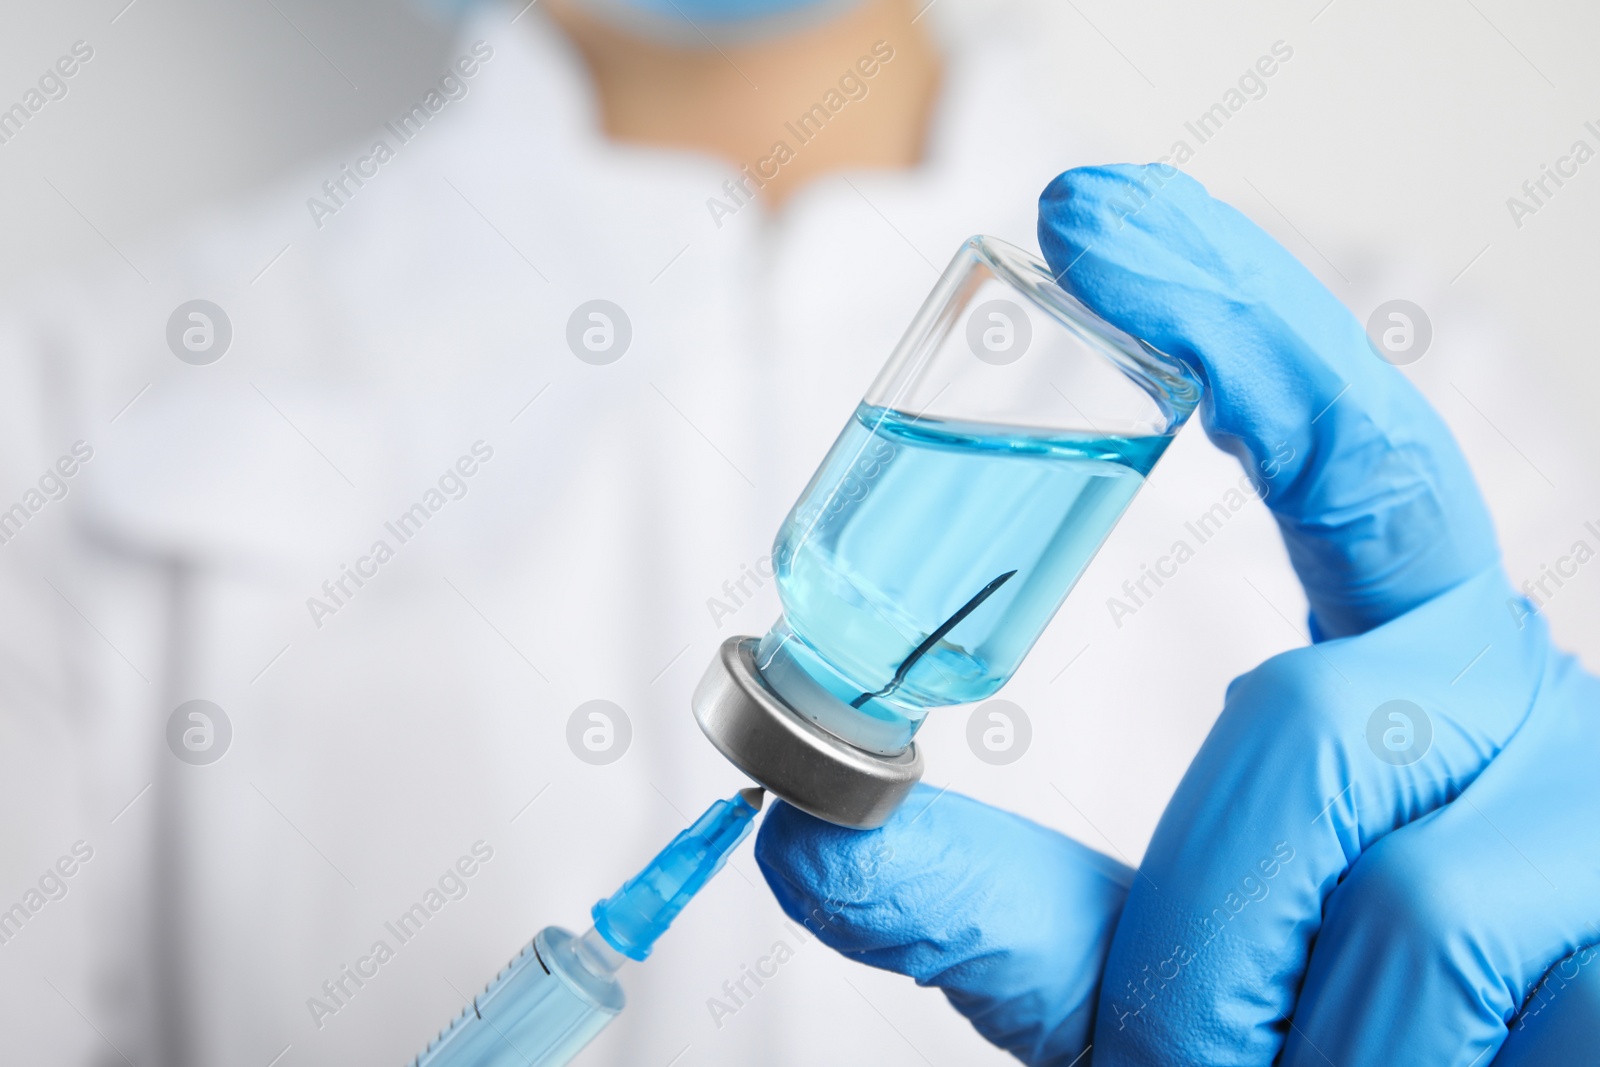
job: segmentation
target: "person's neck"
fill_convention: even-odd
[[[634,37],[584,12],[570,0],[549,0],[549,14],[579,48],[597,87],[605,133],[620,141],[702,151],[724,159],[759,178],[760,195],[776,207],[811,180],[834,171],[865,167],[904,168],[921,159],[927,123],[939,82],[940,62],[933,41],[914,17],[911,0],[870,0],[822,25],[779,39],[740,46],[677,48]]]

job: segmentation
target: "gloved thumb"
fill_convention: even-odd
[[[845,830],[779,802],[766,817],[756,843],[756,859],[784,911],[829,946],[857,960],[938,987],[986,1039],[1034,1065],[1073,1063],[1089,1044],[1102,968],[1132,874],[1128,868],[1045,827],[954,793],[919,785],[884,827],[870,831]]]
[[[1321,636],[1342,636],[1368,631],[1482,571],[1499,560],[1491,524],[1465,461],[1441,420],[1399,371],[1377,357],[1358,321],[1296,259],[1238,211],[1208,195],[1200,184],[1168,165],[1084,167],[1060,174],[1040,197],[1040,244],[1061,285],[1112,324],[1189,363],[1208,385],[1201,417],[1212,440],[1245,463],[1279,523]]]

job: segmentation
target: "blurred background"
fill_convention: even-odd
[[[698,734],[686,701],[706,661],[729,633],[762,633],[779,611],[770,581],[728,588],[761,565],[780,520],[962,237],[984,231],[1033,249],[1034,198],[1062,168],[1168,155],[1292,249],[1362,320],[1393,299],[1420,307],[1431,337],[1404,367],[1461,438],[1496,516],[1512,580],[1535,581],[1558,638],[1594,666],[1600,649],[1600,457],[1588,398],[1600,380],[1582,315],[1600,281],[1600,76],[1590,61],[1600,10],[1577,2],[1301,0],[1220,4],[868,0],[793,31],[816,46],[790,62],[774,41],[684,39],[696,62],[618,63],[599,21],[549,0],[471,5],[380,0],[73,0],[9,8],[0,46],[0,451],[0,656],[0,910],[0,1013],[17,1063],[241,1067],[406,1062],[545,923],[583,928],[587,910],[714,798],[745,784]],[[1029,748],[1003,767],[968,749],[964,707],[934,713],[922,734],[933,782],[1011,808],[1133,864],[1235,675],[1304,640],[1304,604],[1264,507],[1251,503],[1131,617],[1106,606],[1236,483],[1240,471],[1193,427],[1182,434],[1004,696],[1030,718]],[[628,981],[632,1006],[578,1062],[599,1064],[1004,1063],[935,993],[839,958],[785,922],[746,849]],[[880,41],[894,53],[762,202],[729,193],[744,157],[714,147],[820,100]],[[568,322],[594,299],[620,308],[630,336],[606,363],[578,358]],[[482,860],[403,945],[386,931],[464,855]],[[570,741],[575,712],[599,699],[618,728],[604,759]],[[794,954],[754,996],[733,1001],[723,987],[783,942]],[[196,699],[216,730],[198,755],[170,725]],[[653,136],[629,80],[685,104]],[[373,977],[328,992],[381,939],[394,951]],[[215,332],[186,349],[181,334],[198,306]],[[429,517],[400,536],[389,525],[421,502]],[[1240,82],[1267,55],[1278,57],[1271,77]]]

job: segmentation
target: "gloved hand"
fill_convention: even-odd
[[[1596,1035],[1600,1035],[1600,965],[1600,947],[1592,946],[1569,957],[1552,969],[1512,1023],[1510,1036],[1493,1062],[1493,1067],[1548,1067],[1553,1064],[1578,1064],[1593,1059]]]
[[[1240,458],[1261,484],[1308,596],[1316,645],[1274,657],[1230,685],[1222,714],[1168,807],[1133,884],[1108,959],[1095,1036],[1096,1067],[1130,1064],[1487,1064],[1513,1027],[1504,1062],[1591,1062],[1599,998],[1589,946],[1600,940],[1600,683],[1553,648],[1543,621],[1503,577],[1487,514],[1462,457],[1443,424],[1400,373],[1375,356],[1357,322],[1296,260],[1241,215],[1169,167],[1106,167],[1065,172],[1041,198],[1040,242],[1062,285],[1109,321],[1195,366],[1210,387],[1201,416],[1211,439]],[[1518,1018],[1525,998],[1557,963],[1542,992]]]
[[[938,987],[987,1039],[1032,1064],[1072,1064],[1088,1046],[1101,970],[1133,871],[1049,829],[959,795],[920,784],[882,828],[863,832],[833,826],[780,802],[767,814],[756,843],[756,859],[783,909],[826,943],[863,963],[913,976],[920,984]]]
[[[1449,432],[1400,374],[1375,357],[1354,319],[1290,256],[1240,215],[1170,169],[1121,167],[1068,171],[1041,200],[1041,243],[1064,285],[1109,320],[1190,362],[1207,380],[1206,431],[1259,479],[1308,595],[1317,645],[1276,657],[1230,686],[1224,712],[1169,807],[1129,896],[1108,960],[1095,1037],[1095,1063],[1268,1064],[1282,1051],[1284,1064],[1482,1063],[1513,1026],[1500,1063],[1582,1062],[1600,1026],[1599,954],[1600,868],[1593,830],[1600,806],[1591,766],[1600,750],[1600,685],[1552,649],[1542,622],[1504,581],[1486,512]],[[966,801],[946,819],[912,803],[883,829],[863,836],[776,811],[758,838],[758,859],[791,916],[827,915],[825,941],[869,961],[940,985],[985,1034],[1031,1063],[1072,1064],[1084,1040],[1079,1021],[1115,895],[1084,894],[1074,866],[1090,855],[1043,831],[996,833],[1010,818]],[[867,850],[890,848],[893,860],[864,879],[852,873]],[[1031,834],[1044,835],[1043,855],[1071,857],[1035,865],[1015,855]],[[1015,922],[1016,914],[1052,914],[1051,923]]]

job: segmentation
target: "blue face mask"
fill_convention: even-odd
[[[576,0],[584,9],[631,34],[667,44],[691,48],[705,48],[709,43],[735,45],[775,39],[813,27],[858,5],[862,0]]]
[[[823,22],[859,5],[863,0],[574,0],[581,8],[629,33],[670,44],[705,47],[708,37],[717,43],[740,43],[777,38]],[[430,13],[450,18],[480,5],[482,0],[412,0],[413,4]]]
[[[618,13],[633,11],[657,18],[678,22],[688,21],[704,25],[726,26],[776,18],[783,19],[802,13],[815,13],[819,10],[838,10],[854,4],[831,3],[826,0],[611,0],[607,2],[588,1],[588,6],[609,9]]]

